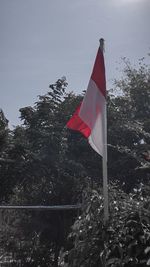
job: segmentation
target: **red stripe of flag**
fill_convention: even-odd
[[[105,98],[106,96],[106,85],[105,72],[104,57],[102,52],[100,48],[99,47],[97,54],[95,62],[92,73],[91,78],[96,84],[99,89],[104,96]]]

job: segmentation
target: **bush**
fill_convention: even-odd
[[[99,266],[114,267],[121,267],[138,266],[142,267],[150,265],[150,186],[145,186],[141,184],[139,187],[134,189],[133,193],[127,194],[114,185],[111,186],[109,191],[109,207],[110,211],[109,216],[109,222],[105,226],[103,222],[103,200],[101,191],[93,190],[88,190],[85,195],[85,201],[84,201],[82,213],[75,222],[72,228],[72,232],[69,234],[68,241],[68,246],[65,252],[62,252],[60,256],[60,266],[71,267],[83,267],[87,266],[95,267]]]

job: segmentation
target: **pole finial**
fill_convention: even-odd
[[[103,53],[105,50],[104,44],[105,40],[102,38],[99,40],[100,44],[100,48]]]

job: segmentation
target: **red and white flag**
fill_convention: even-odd
[[[82,133],[88,139],[89,143],[94,150],[102,156],[104,156],[104,147],[106,144],[106,89],[105,68],[103,52],[99,47],[97,54],[92,73],[84,99],[71,118],[67,123],[67,127],[71,129],[76,130]]]

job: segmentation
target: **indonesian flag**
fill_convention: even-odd
[[[67,123],[67,127],[71,129],[76,130],[80,132],[88,139],[89,143],[94,150],[102,156],[104,155],[104,145],[106,145],[106,86],[105,71],[104,58],[103,53],[100,47],[99,47],[94,65],[91,77],[88,86],[84,99],[71,118]]]

